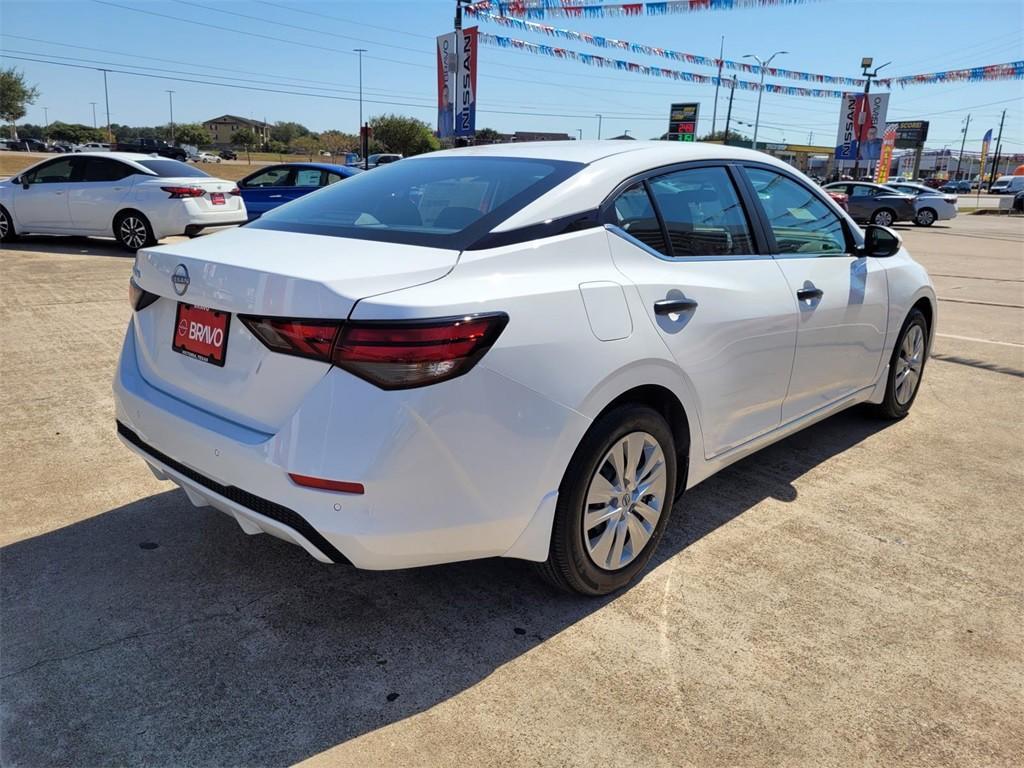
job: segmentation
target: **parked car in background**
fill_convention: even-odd
[[[107,152],[112,151],[111,144],[102,142],[89,142],[74,146],[74,152],[78,153],[87,152]]]
[[[133,153],[154,154],[184,162],[188,157],[188,153],[184,148],[172,145],[163,140],[151,138],[141,138],[136,140],[117,143],[111,148],[115,151]]]
[[[296,162],[263,167],[239,181],[238,186],[246,205],[249,221],[257,219],[268,211],[323,187],[328,186],[358,173],[357,169],[342,165],[314,162]]]
[[[1024,190],[1023,190],[1016,193],[1012,205],[1012,210],[1019,213],[1024,212]]]
[[[172,159],[125,153],[79,153],[46,160],[0,183],[0,228],[6,240],[21,234],[50,234],[114,236],[123,247],[133,251],[173,235],[195,235],[209,228],[241,224],[246,221],[245,205],[234,182],[211,177],[199,169]]]
[[[393,569],[496,556],[533,560],[544,577],[561,588],[594,596],[619,590],[643,573],[663,534],[677,495],[737,460],[849,406],[870,402],[884,418],[903,418],[914,403],[934,332],[936,299],[927,274],[886,227],[859,228],[816,184],[765,153],[704,143],[577,141],[491,145],[431,153],[360,174],[270,212],[251,224],[219,236],[143,250],[136,257],[131,289],[132,314],[113,383],[118,435],[161,478],[182,486],[192,503],[226,512],[248,533],[267,532],[295,543],[320,562],[347,562],[364,569]]]
[[[915,207],[914,223],[919,226],[930,226],[936,221],[954,219],[958,214],[958,200],[957,195],[943,192],[918,184],[908,183],[890,183],[885,185],[899,192],[913,196]]]
[[[857,221],[887,226],[899,221],[913,221],[916,214],[913,196],[900,193],[886,186],[863,182],[837,182],[827,185],[824,190],[842,192],[849,196],[848,203],[849,214]]]
[[[17,139],[7,139],[3,140],[0,140],[0,145],[5,150],[9,151],[26,152],[30,150],[25,140]]]
[[[988,190],[990,194],[1014,194],[1019,191],[1024,190],[1024,176],[1004,176],[997,178]]]
[[[381,165],[393,163],[399,160],[403,159],[403,155],[390,153],[380,153],[378,154],[372,154],[367,157],[367,168],[374,168]]]
[[[233,160],[237,159],[237,153],[232,150],[228,149],[223,149],[218,152],[218,156],[225,160]]]
[[[826,190],[827,194],[845,211],[849,212],[848,195],[843,192],[832,190]]]
[[[969,180],[955,180],[953,181],[949,181],[939,187],[938,190],[947,193],[966,193],[971,191],[971,184]]]
[[[193,162],[202,163],[219,163],[223,160],[217,155],[212,154],[208,152],[197,152],[191,155],[187,158]]]

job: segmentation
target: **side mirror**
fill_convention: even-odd
[[[902,246],[902,240],[896,232],[886,227],[872,224],[865,227],[864,232],[864,243],[859,255],[882,258],[892,256],[898,252]]]

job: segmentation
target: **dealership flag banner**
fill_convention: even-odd
[[[880,157],[882,142],[882,137],[878,132],[885,127],[889,93],[874,93],[866,95],[862,93],[843,93],[842,98],[835,154],[835,160],[855,160],[877,161]]]
[[[985,165],[992,138],[992,129],[989,129],[985,134],[983,138],[981,151],[980,162],[979,177],[982,178],[985,176]],[[979,182],[979,191],[981,186]]]
[[[890,123],[886,124],[881,148],[879,161],[876,169],[874,181],[879,184],[885,184],[889,179],[891,163],[898,130],[898,123]]]
[[[438,111],[437,134],[439,138],[447,138],[453,135],[454,129],[454,102],[456,57],[455,53],[456,41],[456,33],[452,32],[437,36],[437,85]]]
[[[477,26],[457,32],[458,40],[457,62],[455,70],[456,78],[454,135],[460,137],[472,137],[475,133],[477,65],[478,41]]]

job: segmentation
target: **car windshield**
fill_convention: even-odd
[[[522,158],[449,156],[406,160],[386,165],[372,172],[354,176],[343,184],[335,184],[271,211],[248,226],[257,229],[267,229],[460,249],[464,249],[503,220],[583,168],[583,164],[560,161]]]
[[[177,177],[209,177],[209,174],[197,168],[175,160],[169,159],[147,159],[136,161],[157,176],[170,178]]]

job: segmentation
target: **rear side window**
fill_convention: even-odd
[[[671,245],[672,255],[676,257],[717,256],[752,254],[755,250],[749,227],[737,193],[725,169],[720,167],[707,167],[680,171],[650,180],[650,189],[662,215]]]
[[[645,187],[643,183],[637,183],[627,189],[616,199],[613,207],[616,224],[625,232],[660,253],[667,254],[667,249],[663,231]]]
[[[786,176],[767,169],[748,167],[746,171],[755,189],[775,238],[779,253],[793,253],[838,255],[846,252],[847,248],[844,228],[840,219],[829,207],[807,188]]]
[[[196,167],[182,162],[171,159],[155,159],[144,159],[137,162],[155,175],[161,177],[169,178],[182,177],[209,177],[209,175]]]
[[[117,161],[105,158],[88,157],[86,161],[83,178],[84,182],[107,182],[118,181],[138,172],[137,170]]]
[[[321,183],[322,171],[319,169],[297,169],[294,182],[294,186],[299,187],[318,187]]]
[[[577,172],[584,165],[562,161],[500,157],[449,156],[418,158],[391,164],[348,178],[344,184],[332,184],[316,195],[309,195],[265,214],[248,227],[460,249],[464,249],[503,220]]]

